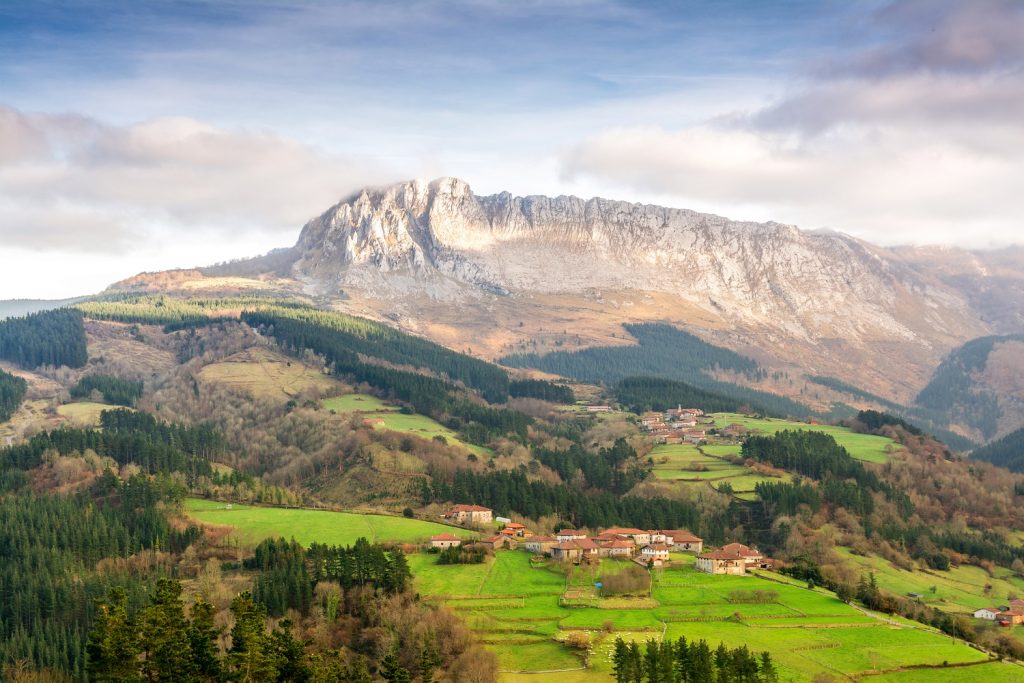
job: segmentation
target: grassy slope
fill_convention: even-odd
[[[654,460],[653,474],[658,479],[678,482],[683,485],[692,486],[717,486],[724,482],[728,482],[737,496],[751,500],[755,500],[754,488],[757,483],[765,481],[780,481],[780,479],[758,474],[748,467],[734,464],[722,459],[721,456],[739,454],[740,447],[736,445],[714,445],[696,446],[688,444],[657,445],[648,456]],[[697,463],[707,470],[697,471],[690,468]]]
[[[313,510],[260,507],[235,504],[229,510],[223,503],[199,499],[189,499],[186,503],[186,512],[193,518],[205,523],[234,527],[233,536],[243,543],[254,545],[265,538],[282,536],[295,539],[306,546],[313,541],[338,545],[350,545],[362,536],[373,541],[420,542],[438,533],[450,533],[463,537],[475,536],[473,532],[433,522],[382,515],[347,513]]]
[[[340,382],[309,366],[280,354],[261,348],[251,348],[220,361],[203,367],[198,374],[200,381],[224,385],[256,397],[284,401],[306,390],[317,390],[325,393],[337,391],[343,386]]]
[[[883,463],[888,460],[887,448],[898,448],[898,444],[887,438],[874,435],[856,433],[846,428],[827,425],[816,425],[777,419],[757,419],[738,414],[728,413],[714,413],[715,426],[719,428],[738,423],[749,429],[756,430],[769,434],[773,434],[784,430],[800,430],[824,432],[833,436],[837,442],[848,450],[852,457],[866,462]]]
[[[455,444],[479,455],[490,456],[490,449],[462,441],[455,432],[430,418],[419,414],[405,414],[398,412],[394,406],[386,404],[376,397],[363,394],[349,394],[323,400],[324,407],[339,413],[360,413],[365,419],[380,420],[384,423],[376,428],[414,435],[428,440],[438,436],[444,437],[449,444]]]
[[[80,426],[98,426],[100,421],[100,414],[105,410],[111,410],[121,407],[107,404],[87,401],[85,401],[62,404],[57,409],[57,413],[63,417],[67,418],[73,425]]]
[[[691,558],[681,556],[674,567],[657,572],[652,595],[658,607],[649,608],[650,600],[598,600],[595,607],[567,608],[558,604],[567,582],[558,569],[531,567],[526,552],[501,552],[484,566],[437,566],[432,555],[410,556],[418,590],[455,608],[497,653],[504,671],[548,670],[580,667],[580,658],[552,639],[582,629],[600,640],[591,647],[590,668],[587,672],[530,675],[533,681],[608,681],[610,669],[608,650],[617,635],[640,640],[659,636],[704,638],[716,646],[718,641],[772,651],[785,679],[809,680],[822,671],[846,676],[874,668],[882,670],[907,666],[984,661],[986,655],[926,629],[883,622],[842,603],[825,591],[781,584],[754,577],[716,577],[695,572]],[[727,599],[732,590],[772,589],[779,594],[778,602],[769,604],[732,604]],[[579,571],[570,588],[582,590],[601,572]],[[600,632],[607,621],[615,631],[608,637]],[[505,681],[525,680],[525,674],[508,674]],[[726,619],[737,612],[742,616],[738,622]],[[605,561],[603,569],[622,564]]]
[[[837,552],[846,560],[864,573],[873,572],[880,587],[902,596],[912,591],[923,595],[922,600],[947,612],[969,614],[978,609],[1007,603],[1009,594],[1024,595],[1024,580],[1014,576],[1009,570],[998,568],[994,577],[981,568],[973,566],[960,566],[947,571],[908,571],[895,567],[883,558],[856,555],[843,548],[837,548]],[[986,584],[993,587],[987,595],[984,591]],[[933,585],[936,589],[935,594],[929,590]]]

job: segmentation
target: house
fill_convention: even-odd
[[[1002,611],[1015,610],[1024,611],[1024,599],[1014,599],[1009,602],[1009,605]]]
[[[1001,625],[1014,625],[1024,623],[1024,611],[1012,608],[1009,610],[1001,612],[997,615],[996,621]]]
[[[555,537],[535,535],[527,539],[524,544],[525,548],[530,552],[537,554],[550,554],[553,547],[559,544]]]
[[[525,525],[513,522],[507,522],[505,525],[501,533],[510,532],[517,537],[522,538],[530,534],[530,533]]]
[[[599,547],[592,539],[584,538],[573,541],[581,550],[581,557],[599,557]]]
[[[551,552],[553,558],[564,562],[569,561],[578,563],[582,556],[582,551],[576,543],[572,541],[560,542],[552,547]]]
[[[599,556],[602,552],[609,557],[624,557],[628,558],[632,556],[636,545],[630,540],[618,540],[607,543],[599,548]]]
[[[975,618],[995,621],[1000,613],[1003,611],[998,608],[983,608],[974,612],[973,615]]]
[[[586,534],[575,530],[561,530],[556,533],[556,538],[559,543],[569,542],[586,538]]]
[[[640,555],[641,559],[648,563],[653,563],[658,566],[669,561],[669,546],[662,543],[652,543],[642,547]]]
[[[745,574],[747,569],[767,566],[765,559],[759,551],[738,543],[730,543],[716,551],[698,554],[696,568],[700,571],[713,574],[731,574],[740,575]]]
[[[444,519],[452,521],[461,524],[468,524],[481,525],[493,523],[493,510],[481,506],[460,504],[452,507],[443,515]]]
[[[671,546],[672,550],[678,552],[689,552],[698,553],[702,552],[703,546],[703,540],[686,530],[668,530],[662,532],[666,538],[664,542]]]
[[[462,542],[460,538],[450,534],[445,533],[432,536],[430,540],[432,548],[445,549],[460,546]]]
[[[507,549],[512,550],[516,549],[518,544],[514,538],[498,534],[483,540],[482,543],[490,546],[492,550],[496,551],[500,549]]]

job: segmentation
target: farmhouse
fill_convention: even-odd
[[[553,547],[558,545],[558,541],[554,537],[548,536],[542,536],[536,535],[525,540],[524,547],[530,552],[537,554],[550,554]]]
[[[686,530],[666,530],[661,533],[667,538],[664,542],[671,546],[672,550],[678,552],[687,552],[700,553],[703,548],[703,540]]]
[[[551,548],[551,554],[554,559],[565,562],[569,561],[574,562],[579,562],[582,556],[582,551],[576,543],[571,541],[560,542]]]
[[[973,615],[975,618],[995,621],[1002,610],[998,608],[983,608],[974,612]]]
[[[763,555],[757,550],[738,543],[731,543],[716,551],[698,554],[696,568],[700,571],[713,574],[731,574],[740,575],[745,574],[747,569],[753,567],[766,567]]]
[[[1024,623],[1024,611],[1012,608],[1009,610],[1001,612],[997,615],[997,620],[1000,625],[1014,625]]]
[[[446,519],[461,524],[475,524],[480,525],[493,523],[493,510],[481,506],[460,504],[452,507],[442,516]]]
[[[653,543],[645,546],[641,549],[641,559],[647,562],[654,562],[656,566],[669,561],[669,546],[662,543]]]
[[[586,534],[575,530],[561,530],[556,533],[556,538],[560,544],[561,543],[569,542],[586,538]]]
[[[605,531],[605,533],[613,534],[631,539],[639,546],[645,545],[651,542],[651,532],[633,528],[610,528]]]
[[[506,535],[510,534],[516,537],[521,538],[532,535],[525,525],[513,522],[507,522],[501,532]]]
[[[598,551],[599,556],[618,557],[631,557],[635,549],[635,544],[630,540],[616,540],[600,545]]]
[[[482,543],[490,546],[492,550],[507,549],[514,550],[517,546],[516,540],[512,538],[498,534],[483,540]]]
[[[461,539],[451,534],[443,533],[431,537],[430,541],[433,548],[444,549],[461,545]]]

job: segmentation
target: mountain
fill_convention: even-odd
[[[295,246],[255,259],[204,269],[178,279],[203,278],[209,290],[238,288],[238,278],[261,277],[261,287],[291,287],[327,306],[382,320],[454,348],[487,358],[636,343],[623,323],[669,322],[714,344],[737,351],[788,377],[804,374],[834,377],[888,400],[910,405],[949,351],[974,338],[1020,330],[1024,319],[1024,275],[1013,252],[968,252],[954,249],[882,248],[836,232],[807,232],[786,224],[744,222],[692,211],[594,198],[495,195],[479,196],[462,179],[446,178],[362,189],[305,224]],[[808,393],[806,382],[782,381],[761,388],[793,394]],[[122,282],[118,289],[151,290],[158,277]]]

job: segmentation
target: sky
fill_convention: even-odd
[[[213,264],[293,244],[303,224],[358,188],[416,178],[461,176],[476,192],[592,196],[689,208],[746,220],[773,220],[810,229],[836,230],[880,244],[941,244],[980,249],[1024,243],[1024,2],[1017,0],[773,1],[441,0],[315,2],[302,0],[0,1],[0,298],[60,298],[90,293],[138,272]]]

